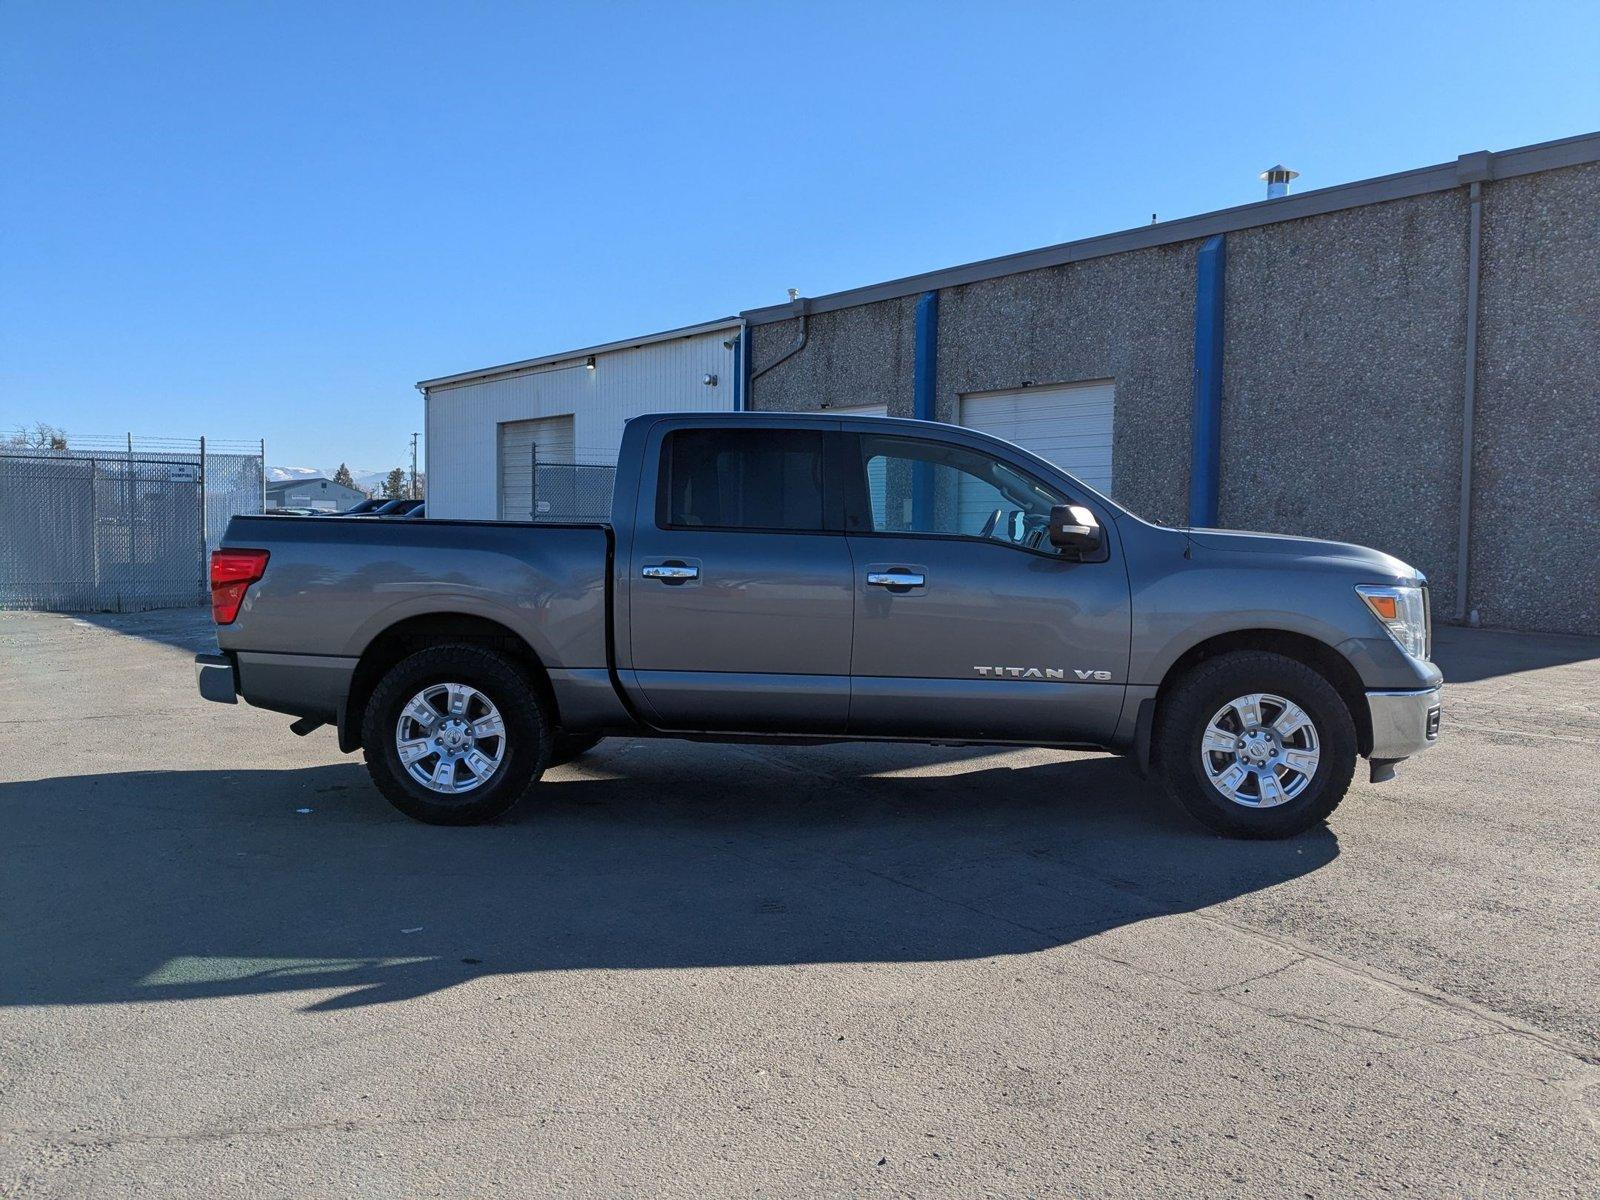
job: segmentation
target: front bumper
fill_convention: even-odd
[[[231,704],[237,703],[237,678],[234,662],[228,655],[217,653],[201,653],[196,655],[194,661],[198,689],[202,698],[216,702]]]
[[[1426,749],[1437,741],[1442,710],[1441,687],[1401,691],[1372,691],[1367,694],[1373,737],[1369,758],[1374,762],[1391,762],[1409,757]]]

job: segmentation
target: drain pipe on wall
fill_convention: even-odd
[[[808,333],[809,299],[795,296],[793,303],[800,325],[795,341],[785,352],[773,361],[755,370],[753,360],[754,351],[753,343],[750,348],[751,369],[748,378],[752,382],[800,352],[807,345]],[[748,408],[749,398],[748,393],[744,399],[744,407]]]
[[[732,407],[735,412],[745,411],[746,405],[745,398],[748,388],[748,372],[745,366],[745,353],[749,336],[749,326],[741,321],[739,332],[732,338],[723,343],[725,348],[731,350],[732,360],[732,382],[733,386]]]
[[[1462,438],[1456,582],[1454,617],[1458,622],[1467,619],[1472,522],[1472,504],[1478,317],[1480,282],[1482,205],[1482,181],[1490,176],[1488,152],[1460,156],[1458,169],[1464,181],[1469,181],[1469,226],[1466,294],[1466,312],[1462,417]]]

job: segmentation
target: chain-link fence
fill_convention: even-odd
[[[617,467],[609,465],[563,464],[534,462],[532,520],[539,522],[581,522],[610,520]]]
[[[264,462],[260,453],[213,452],[208,444],[204,458],[203,491],[207,544],[210,549],[217,548],[231,518],[236,515],[261,513],[263,509],[264,483]]]
[[[0,446],[0,608],[64,611],[136,611],[204,603],[208,594],[207,551],[217,545],[232,515],[262,511],[262,455],[233,448],[215,454],[199,440],[189,440],[187,453],[177,441],[143,440],[120,451],[95,445],[110,440],[74,436],[70,449]]]

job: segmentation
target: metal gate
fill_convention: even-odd
[[[205,520],[201,461],[82,455],[32,454],[0,451],[0,608],[60,611],[134,611],[201,604],[207,597]]]
[[[534,461],[532,468],[532,520],[536,522],[584,522],[607,521],[611,517],[616,466],[541,462]]]

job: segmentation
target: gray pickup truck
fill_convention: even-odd
[[[219,652],[197,657],[200,694],[294,715],[296,734],[333,723],[342,751],[361,749],[377,786],[400,810],[422,821],[461,825],[498,817],[529,791],[547,767],[584,753],[607,735],[804,742],[862,739],[1100,749],[1128,756],[1207,826],[1244,838],[1289,836],[1324,820],[1345,794],[1360,754],[1377,782],[1438,737],[1441,673],[1431,662],[1427,583],[1415,568],[1373,549],[1309,539],[1151,525],[1024,449],[965,428],[887,418],[728,413],[642,415],[625,427],[610,522],[558,524],[235,517],[211,565]]]

